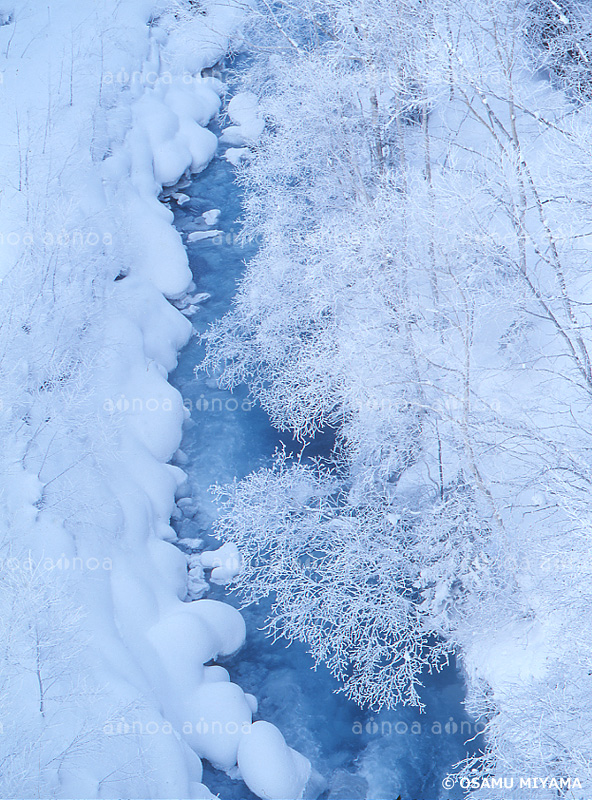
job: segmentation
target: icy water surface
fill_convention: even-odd
[[[476,742],[464,743],[475,734],[474,724],[463,714],[463,681],[452,666],[435,676],[426,676],[423,697],[428,709],[424,715],[409,709],[378,713],[362,712],[342,695],[334,692],[340,687],[324,667],[313,670],[313,662],[303,645],[272,644],[261,632],[267,609],[255,606],[243,611],[247,624],[247,645],[225,664],[235,682],[259,699],[258,717],[277,724],[289,744],[304,753],[329,783],[323,797],[339,800],[358,798],[421,798],[425,800],[464,796],[459,786],[447,791],[441,781],[468,752],[476,750]],[[232,393],[221,391],[211,379],[195,370],[204,353],[196,336],[181,354],[179,364],[170,381],[180,390],[191,413],[182,446],[188,460],[185,466],[199,510],[197,516],[180,524],[180,535],[208,538],[215,509],[207,490],[210,485],[239,478],[268,463],[282,439],[259,408],[250,406],[244,386]],[[212,227],[223,232],[214,238],[188,244],[188,252],[197,290],[211,295],[192,319],[196,333],[200,333],[228,310],[246,261],[254,253],[253,247],[241,247],[238,240],[241,192],[233,181],[234,170],[225,160],[218,158],[184,190],[191,200],[175,210],[177,228],[184,233],[207,227],[200,214],[216,208],[222,212]],[[254,797],[242,783],[206,766],[203,781],[224,800],[247,800]],[[323,442],[307,447],[309,454],[323,454]],[[218,588],[209,595],[237,603]],[[293,444],[283,436],[285,446],[293,450]]]

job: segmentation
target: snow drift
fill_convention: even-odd
[[[260,797],[300,796],[311,770],[308,761],[289,749],[274,726],[252,722],[256,701],[231,681],[225,669],[207,664],[240,648],[246,631],[241,615],[228,605],[205,599],[188,601],[188,559],[173,545],[176,535],[169,523],[185,473],[168,463],[180,445],[185,412],[180,395],[166,380],[192,330],[190,322],[168,301],[184,297],[192,282],[187,257],[170,210],[157,199],[162,188],[205,168],[217,149],[217,137],[205,127],[219,109],[223,84],[201,73],[223,56],[241,15],[235,0],[203,3],[199,14],[188,6],[138,0],[53,0],[46,4],[20,0],[0,6],[0,71],[3,112],[0,135],[3,158],[0,216],[0,288],[4,309],[1,338],[2,403],[0,413],[3,436],[0,553],[3,580],[0,595],[6,642],[0,672],[2,718],[0,794],[4,797],[212,797],[202,782],[201,756],[246,782]]]

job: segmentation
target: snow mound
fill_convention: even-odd
[[[226,543],[217,549],[212,551],[207,551],[201,554],[201,563],[204,568],[212,570],[210,580],[214,583],[221,585],[225,585],[231,581],[238,573],[241,567],[241,560],[239,551],[237,547],[234,543]]]
[[[244,693],[236,684],[224,680],[202,684],[193,695],[187,699],[187,707],[189,718],[195,721],[192,727],[187,729],[187,739],[194,750],[216,767],[228,771],[236,765],[238,748],[244,736],[248,736],[251,726],[252,712]]]
[[[169,460],[188,460],[179,449],[187,409],[167,378],[193,329],[183,313],[193,313],[208,296],[195,293],[187,253],[169,207],[159,200],[166,185],[179,206],[189,202],[186,177],[207,167],[219,140],[206,126],[219,109],[223,84],[198,73],[221,60],[244,7],[233,0],[204,0],[204,11],[168,34],[151,15],[158,4],[144,0],[51,0],[51,15],[46,4],[18,0],[0,3],[0,80],[6,112],[0,120],[0,147],[17,158],[4,158],[0,278],[7,321],[3,362],[13,378],[0,412],[5,429],[0,471],[0,556],[12,555],[19,569],[3,573],[0,609],[6,629],[19,631],[25,641],[40,622],[52,645],[43,649],[43,669],[56,678],[47,681],[46,716],[40,719],[38,688],[16,671],[7,654],[0,658],[0,672],[11,680],[4,686],[0,762],[19,770],[17,791],[5,769],[0,771],[1,796],[118,797],[213,797],[202,783],[201,755],[235,773],[239,743],[249,733],[256,700],[230,681],[228,672],[210,661],[237,651],[245,640],[245,623],[238,610],[217,601],[192,599],[206,590],[200,556],[177,549],[170,516],[181,513],[187,475]],[[220,548],[221,563],[210,562],[214,582],[233,574],[227,563],[236,554]],[[29,152],[33,166],[24,185],[17,153]],[[27,240],[35,254],[56,243],[47,256],[20,261]],[[204,213],[202,226],[216,223],[218,208]],[[255,124],[235,103],[246,132]],[[19,273],[18,291],[9,295],[10,275]],[[44,294],[50,262],[54,271],[51,293]],[[31,315],[27,296],[45,311]],[[52,358],[60,369],[46,369]]]
[[[227,161],[235,167],[239,165],[242,160],[248,158],[249,152],[249,148],[245,147],[238,148],[232,147],[226,150],[223,156]]]
[[[224,129],[221,138],[222,143],[236,146],[257,144],[265,127],[265,121],[259,116],[257,96],[250,92],[244,92],[234,96],[228,105],[228,115],[234,124]]]
[[[238,765],[242,778],[251,791],[265,800],[297,800],[302,797],[312,772],[310,762],[305,757],[288,746],[279,730],[273,724],[263,721],[256,721],[251,727],[250,734],[242,736],[238,749]]]

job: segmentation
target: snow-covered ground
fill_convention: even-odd
[[[264,644],[258,632],[271,580],[263,558],[260,604],[242,616],[218,588],[205,597],[206,581],[223,587],[239,568],[241,536],[205,554],[196,549],[215,515],[205,488],[265,466],[278,439],[263,412],[252,407],[242,384],[232,396],[192,369],[201,356],[192,345],[178,368],[177,354],[192,338],[194,316],[210,322],[225,314],[234,286],[237,198],[229,180],[265,127],[257,97],[246,90],[229,102],[221,144],[211,125],[226,89],[214,67],[236,36],[245,7],[238,0],[0,0],[0,387],[0,619],[0,797],[207,798],[220,789],[230,799],[247,790],[262,799],[314,797],[324,790],[333,798],[438,792],[443,772],[465,754],[459,683],[451,669],[424,689],[429,714],[418,720],[412,711],[363,714],[325,694],[335,685],[325,671],[313,685],[303,648],[281,653]],[[406,160],[406,191],[383,171],[389,151],[378,135],[364,169],[375,170],[374,197],[334,161],[335,120],[354,115],[342,143],[346,162],[397,93],[376,93],[375,52],[370,50],[368,87],[350,103],[351,64],[339,77],[321,58],[296,63],[272,57],[266,114],[291,133],[253,160],[262,192],[246,218],[252,234],[270,228],[271,258],[258,264],[263,286],[242,284],[256,324],[265,317],[280,389],[266,406],[278,424],[309,435],[339,405],[354,452],[355,503],[381,474],[384,425],[403,374],[420,390],[424,455],[411,458],[397,477],[384,452],[389,507],[424,513],[419,497],[435,491],[444,506],[470,473],[482,499],[459,506],[445,537],[427,509],[417,556],[428,564],[417,574],[432,632],[449,635],[461,654],[474,710],[488,720],[488,752],[483,771],[584,778],[590,775],[588,610],[590,537],[588,409],[591,386],[589,312],[589,96],[581,108],[548,81],[547,66],[529,73],[527,53],[513,54],[524,33],[520,20],[507,27],[512,59],[496,47],[500,18],[483,2],[441,17],[440,39],[413,40],[428,67],[422,127],[410,124],[420,105],[399,112],[397,141]],[[383,264],[415,288],[400,290],[418,357],[409,365],[392,318],[397,282],[383,294]],[[293,357],[311,308],[330,335],[317,371]],[[388,7],[378,24],[389,82],[397,30]],[[251,549],[276,534],[272,524],[255,534],[258,509],[239,520]],[[367,6],[352,5],[351,29],[365,53]],[[324,209],[345,179],[343,208],[323,227]],[[387,514],[392,544],[405,529],[404,518]],[[273,14],[268,18],[283,47],[295,46]],[[303,257],[283,256],[284,243],[304,243]],[[588,70],[588,54],[572,46],[568,57]],[[217,152],[210,183],[189,178],[206,170]],[[298,206],[290,159],[302,171]],[[470,33],[450,41],[451,22]],[[572,24],[552,0],[559,26]],[[347,28],[340,8],[336,41]],[[306,452],[323,453],[322,435]],[[459,773],[453,773],[451,792],[460,794]],[[321,421],[313,419],[317,390]]]
[[[217,657],[232,654],[244,643],[245,627],[241,614],[225,603],[188,597],[188,565],[169,523],[187,478],[181,469],[168,463],[179,447],[185,415],[181,396],[166,380],[191,332],[191,324],[171,301],[180,306],[192,282],[186,252],[170,211],[158,198],[162,188],[206,167],[217,147],[217,137],[205,127],[218,110],[224,85],[201,71],[222,58],[242,12],[233,0],[205,2],[205,13],[192,13],[191,5],[143,0],[18,0],[0,3],[0,84],[1,102],[0,289],[3,304],[2,347],[1,568],[0,606],[4,628],[0,673],[2,735],[0,739],[0,795],[4,797],[211,797],[203,782],[201,757],[243,779],[260,798],[299,797],[312,770],[308,760],[288,747],[278,729],[265,721],[251,722],[256,700],[230,681],[227,671],[209,664]]]

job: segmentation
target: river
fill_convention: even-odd
[[[314,670],[314,663],[303,645],[269,641],[261,632],[267,609],[262,605],[244,609],[248,636],[245,648],[224,663],[234,681],[259,699],[258,717],[277,724],[289,744],[306,755],[329,784],[323,797],[338,800],[358,798],[421,798],[425,800],[464,796],[457,784],[451,792],[442,789],[442,779],[469,752],[475,752],[480,739],[464,744],[475,735],[475,726],[463,709],[464,685],[453,664],[437,675],[426,676],[423,697],[427,707],[426,714],[408,708],[378,713],[365,712],[336,692],[338,685],[324,666]],[[269,463],[276,447],[282,442],[290,449],[291,441],[272,427],[263,411],[248,404],[246,386],[231,393],[220,390],[212,379],[196,370],[204,354],[197,334],[181,353],[177,370],[169,378],[182,394],[192,416],[186,424],[182,448],[188,460],[182,466],[188,474],[197,512],[177,524],[180,537],[202,537],[208,550],[219,545],[211,538],[211,527],[216,511],[207,488],[216,482],[224,483]],[[198,335],[229,309],[246,260],[254,254],[254,246],[242,247],[237,239],[241,209],[241,190],[234,180],[234,168],[219,155],[183,190],[191,199],[175,209],[175,227],[183,234],[204,226],[202,213],[218,208],[221,214],[213,226],[223,234],[187,245],[197,291],[211,295],[191,319]],[[205,765],[204,783],[224,800],[249,800],[254,797],[244,785]],[[237,605],[237,599],[215,586],[208,595]],[[322,439],[306,452],[322,454],[328,443]]]

